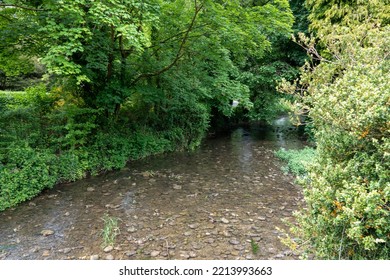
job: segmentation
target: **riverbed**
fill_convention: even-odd
[[[165,154],[129,163],[124,169],[73,183],[59,185],[30,201],[0,213],[0,259],[34,260],[49,259],[132,259],[136,260],[153,259],[208,259],[219,260],[262,259],[297,259],[298,255],[283,244],[280,240],[283,235],[282,229],[288,229],[283,219],[293,222],[292,212],[299,209],[302,199],[301,188],[294,184],[294,178],[282,172],[280,168],[282,164],[274,155],[274,151],[280,148],[300,148],[305,145],[298,137],[295,129],[286,125],[286,117],[276,120],[273,127],[237,127],[229,133],[207,139],[197,151]],[[112,231],[118,235],[110,243],[103,237],[103,233]],[[117,225],[108,227],[107,220],[115,221]]]

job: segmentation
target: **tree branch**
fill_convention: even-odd
[[[0,13],[0,17],[1,17],[5,19],[10,22],[11,22],[13,21],[9,18],[1,14]]]
[[[195,11],[189,26],[185,32],[185,33],[175,57],[171,63],[159,70],[154,72],[146,73],[141,74],[134,79],[131,83],[131,85],[135,85],[141,79],[150,77],[157,76],[167,71],[173,67],[184,55],[183,51],[186,43],[189,37],[189,35],[195,24],[197,18],[200,12],[203,8],[203,4],[197,5],[197,1],[195,0],[194,0],[195,4]]]

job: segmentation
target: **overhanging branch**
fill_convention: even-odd
[[[189,37],[191,30],[193,30],[196,20],[200,12],[203,8],[203,4],[198,5],[196,0],[195,1],[195,10],[189,26],[185,32],[182,40],[178,50],[175,56],[175,57],[171,63],[159,70],[154,72],[146,73],[141,74],[134,79],[131,83],[131,85],[135,85],[138,81],[144,78],[155,77],[153,76],[158,76],[172,68],[184,55],[183,51],[186,43]]]

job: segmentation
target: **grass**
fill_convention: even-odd
[[[104,226],[102,230],[102,236],[103,240],[102,247],[113,246],[114,246],[116,238],[120,233],[120,230],[118,225],[119,219],[114,217],[111,217],[107,214],[105,214],[103,218],[102,218],[104,222]]]
[[[291,173],[297,176],[302,176],[306,175],[307,171],[307,166],[314,161],[316,155],[316,151],[314,148],[306,147],[304,149],[296,150],[286,150],[282,148],[274,153],[276,156],[286,162],[286,165],[281,168],[286,173]]]
[[[252,252],[255,256],[258,252],[259,250],[259,246],[252,238],[250,243],[251,245]]]

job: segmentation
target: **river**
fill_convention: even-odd
[[[276,228],[287,228],[282,219],[293,220],[292,212],[298,208],[302,200],[301,189],[293,183],[293,178],[281,172],[281,163],[272,153],[281,147],[288,148],[301,148],[305,144],[298,139],[294,129],[288,126],[287,117],[276,120],[272,128],[240,127],[225,135],[206,140],[199,149],[193,152],[180,152],[161,155],[129,163],[125,169],[72,183],[59,185],[30,201],[0,213],[0,259],[32,260],[53,259],[210,259],[218,260],[255,259],[297,259],[298,255],[282,244],[279,238],[284,235]],[[103,230],[110,231],[104,220],[109,218],[117,222],[115,242],[110,246],[103,244]]]

